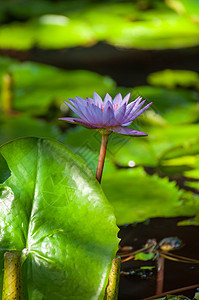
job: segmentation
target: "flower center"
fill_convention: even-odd
[[[113,110],[115,113],[116,109],[118,109],[118,104],[113,104]],[[102,111],[103,113],[104,111],[105,104],[101,104],[101,107],[99,107]]]

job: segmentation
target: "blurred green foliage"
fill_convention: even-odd
[[[10,0],[6,1],[1,1],[1,6],[0,19],[1,23],[0,30],[0,48],[12,49],[27,50],[33,47],[57,49],[68,47],[81,46],[90,46],[101,40],[117,47],[147,49],[157,49],[174,48],[195,46],[199,44],[199,12],[197,0],[188,1],[182,0],[167,0],[164,2],[160,0],[114,1],[54,1],[44,0],[40,1],[36,0],[19,0],[17,1]]]
[[[76,94],[80,94],[84,97],[92,96],[92,92],[96,91],[103,94],[106,91],[110,91],[115,85],[114,81],[108,77],[102,76],[93,72],[81,70],[75,71],[69,71],[61,70],[57,68],[45,65],[28,62],[20,63],[16,61],[14,62],[9,59],[0,58],[0,75],[1,75],[7,72],[11,74],[14,82],[13,89],[13,109],[25,112],[32,115],[43,115],[47,113],[51,104],[55,104],[59,108],[66,96],[72,98],[76,96]],[[90,94],[87,93],[89,85]],[[2,81],[1,79],[0,88],[2,85]]]

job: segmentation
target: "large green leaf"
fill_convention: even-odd
[[[59,299],[103,299],[104,292],[113,257],[117,249],[118,240],[116,235],[118,230],[116,226],[112,208],[105,197],[100,186],[94,177],[91,171],[83,161],[66,147],[58,142],[49,139],[23,138],[6,144],[0,148],[0,152],[5,159],[11,171],[11,175],[0,188],[0,212],[1,228],[0,245],[1,253],[7,249],[15,249],[23,252],[25,259],[23,266],[23,277],[24,299],[31,300],[46,299],[50,300]],[[0,288],[2,292],[2,270],[1,272]]]
[[[199,199],[195,198],[191,193],[190,195],[184,194],[184,195],[179,191],[174,182],[169,182],[167,178],[160,178],[155,175],[151,176],[146,174],[142,169],[130,169],[126,170],[114,170],[114,181],[113,178],[113,172],[105,172],[103,175],[102,187],[108,199],[114,207],[117,221],[119,225],[136,222],[141,222],[149,218],[158,217],[192,216],[199,212]]]

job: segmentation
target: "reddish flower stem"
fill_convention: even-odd
[[[96,179],[97,179],[100,184],[101,182],[102,174],[104,165],[106,152],[108,140],[109,135],[107,134],[102,134],[101,146],[100,151],[98,163],[96,174]]]

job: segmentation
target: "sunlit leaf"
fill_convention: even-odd
[[[178,226],[199,226],[199,214],[195,216],[196,217],[191,218],[181,221],[178,222]]]
[[[140,260],[145,261],[153,259],[155,254],[153,252],[147,253],[141,253],[143,252],[139,253],[136,254],[134,259],[136,260]]]
[[[150,74],[147,78],[148,83],[152,85],[158,86],[162,86],[168,88],[173,88],[177,86],[181,86],[187,88],[191,86],[191,87],[199,85],[199,75],[197,72],[186,70],[176,70],[166,69],[166,70],[155,72]]]
[[[117,222],[120,225],[136,222],[141,222],[149,218],[158,217],[192,216],[199,212],[199,199],[193,197],[192,193],[180,195],[181,193],[176,186],[174,182],[169,182],[167,178],[160,178],[155,175],[151,176],[139,169],[129,169],[127,170],[115,170],[114,175],[114,181],[113,178],[113,172],[105,172],[103,175],[102,187],[108,199],[113,206],[115,211]]]
[[[188,18],[177,14],[160,1],[146,2],[138,1],[135,3],[130,2],[118,3],[102,3],[83,1],[70,1],[53,3],[49,1],[42,1],[42,5],[36,1],[19,1],[10,5],[6,5],[5,11],[12,15],[16,15],[18,19],[28,19],[32,16],[36,18],[27,22],[21,22],[3,25],[0,29],[0,47],[3,48],[27,50],[35,46],[43,48],[62,48],[74,46],[87,46],[92,45],[98,41],[104,41],[117,47],[147,49],[165,49],[187,47],[192,47],[198,45],[198,41],[199,27],[197,23],[193,22]],[[197,12],[194,15],[197,22]]]
[[[95,36],[92,30],[86,23],[81,20],[83,19],[77,20],[72,20],[64,16],[54,15],[47,15],[43,16],[38,20],[37,29],[35,27],[35,31],[37,30],[36,44],[42,48],[56,48],[54,49],[60,48],[71,47],[83,45],[91,44],[95,43]],[[52,40],[52,36],[54,37]]]
[[[118,24],[112,32],[112,34],[108,37],[107,41],[113,45],[128,48],[151,49],[165,49],[187,47],[198,45],[198,41],[199,27],[197,24],[190,22],[186,17],[178,16],[174,13],[166,14],[163,16],[159,16],[157,10],[156,15],[153,19],[136,22],[122,23]]]
[[[58,142],[48,139],[26,138],[7,143],[0,148],[0,152],[5,159],[11,171],[11,175],[0,188],[0,199],[1,235],[0,239],[1,257],[1,278],[2,276],[2,254],[7,249],[15,249],[22,252],[25,257],[22,271],[23,277],[24,299],[34,300],[41,299],[102,299],[110,270],[112,260],[117,250],[118,239],[116,235],[118,230],[116,226],[112,208],[105,197],[100,186],[89,169],[83,161],[66,147]]]

